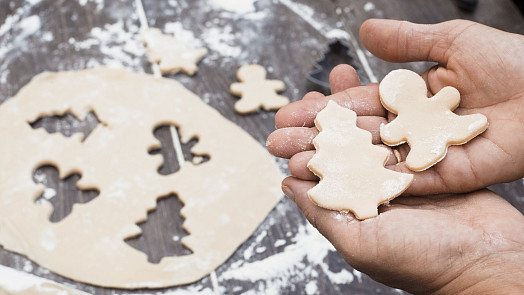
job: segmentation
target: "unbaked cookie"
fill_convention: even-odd
[[[381,82],[379,88],[380,99],[384,107],[392,113],[397,114],[396,118],[388,124],[381,126],[380,135],[383,142],[388,145],[394,146],[407,142],[411,149],[406,159],[406,166],[413,171],[422,171],[434,165],[445,157],[448,146],[463,144],[485,131],[488,126],[487,118],[481,114],[475,114],[460,116],[452,112],[460,104],[460,95],[457,89],[449,86],[443,88],[431,98],[427,98],[427,90],[425,82],[417,73],[407,70],[396,70],[389,73]]]
[[[313,141],[317,152],[308,163],[308,168],[321,179],[318,185],[309,190],[308,194],[312,201],[321,207],[334,210],[352,211],[358,219],[367,219],[378,215],[377,206],[398,196],[410,185],[413,179],[413,175],[392,171],[384,167],[390,153],[386,148],[378,146],[372,144],[372,134],[356,126],[356,113],[349,109],[341,107],[331,99],[323,110],[319,112],[315,120],[315,125],[320,131]]]
[[[237,76],[241,83],[233,83],[230,87],[231,93],[238,96],[241,96],[241,99],[235,103],[235,110],[239,113],[244,114],[256,111],[260,107],[266,110],[273,110],[281,108],[289,103],[289,99],[285,96],[279,95],[276,93],[284,90],[285,86],[283,82],[279,80],[266,80],[266,70],[262,66],[255,64],[242,66],[238,71]]]

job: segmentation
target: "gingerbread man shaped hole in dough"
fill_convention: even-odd
[[[266,80],[266,70],[262,66],[255,64],[242,66],[237,72],[237,76],[241,83],[233,83],[230,88],[231,93],[238,96],[242,96],[240,100],[236,102],[235,109],[238,113],[245,114],[255,111],[260,107],[266,110],[275,110],[289,103],[289,99],[287,97],[279,95],[276,93],[284,90],[285,86],[283,82],[279,80]]]
[[[388,145],[394,146],[407,142],[411,149],[406,159],[406,166],[413,171],[422,171],[434,165],[445,157],[448,146],[464,144],[486,130],[488,126],[487,118],[481,114],[475,114],[460,116],[452,112],[458,107],[460,100],[460,94],[456,88],[448,86],[443,88],[432,97],[428,98],[425,81],[416,73],[408,70],[395,70],[386,75],[379,87],[380,100],[384,107],[391,112],[397,114],[396,118],[388,124],[381,126],[380,135],[383,142]]]

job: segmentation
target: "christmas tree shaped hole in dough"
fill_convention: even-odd
[[[242,82],[231,84],[230,89],[231,93],[238,96],[241,96],[241,99],[235,103],[235,109],[239,114],[244,114],[256,111],[260,107],[266,110],[274,110],[289,104],[289,100],[286,96],[279,95],[276,93],[284,90],[285,86],[283,82],[279,80],[266,80],[266,70],[261,66],[256,64],[244,65],[238,70],[237,75],[238,79]]]
[[[414,175],[395,172],[384,167],[390,152],[385,148],[372,144],[372,137],[370,133],[356,126],[356,113],[349,109],[343,108],[333,101],[329,101],[327,107],[318,113],[314,123],[320,132],[314,139],[314,144],[317,151],[308,164],[308,168],[321,179],[318,185],[308,191],[309,198],[319,206],[328,209],[353,212],[358,219],[365,219],[374,217],[378,215],[377,206],[398,196],[410,185]]]
[[[445,157],[448,146],[463,144],[485,131],[488,126],[487,118],[481,114],[475,114],[460,116],[453,113],[460,103],[460,94],[456,88],[448,86],[443,88],[431,98],[427,98],[427,90],[425,82],[417,73],[407,70],[396,70],[389,73],[381,82],[379,88],[380,100],[384,107],[391,112],[397,114],[397,118],[380,128],[380,135],[382,140],[386,145],[395,146],[407,142],[411,149],[406,159],[406,166],[413,171],[422,171],[434,165]]]

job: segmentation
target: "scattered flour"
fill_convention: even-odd
[[[10,70],[7,69],[1,73],[0,74],[0,84],[4,84],[7,83],[7,77],[10,73]]]
[[[313,295],[318,294],[318,289],[317,285],[315,281],[311,281],[306,284],[306,286],[305,291],[307,295]]]
[[[23,270],[26,272],[31,272],[33,271],[33,267],[32,263],[28,260],[26,260],[24,261]]]
[[[238,263],[225,270],[219,277],[219,281],[225,286],[227,281],[249,281],[257,284],[260,288],[260,293],[253,290],[248,294],[270,294],[271,290],[276,292],[275,294],[289,286],[300,284],[306,281],[315,281],[320,276],[319,272],[323,273],[330,280],[332,284],[350,284],[354,278],[350,271],[343,269],[338,272],[333,272],[329,267],[325,260],[330,253],[336,251],[332,245],[315,229],[310,224],[300,226],[296,235],[292,240],[293,243],[288,245],[280,252],[263,259],[250,262],[244,261]],[[252,254],[252,250],[249,250],[249,256],[245,251],[244,256],[247,260]],[[317,284],[311,284],[308,288],[312,290]],[[266,236],[263,231],[262,235]]]
[[[60,291],[55,289],[55,292],[50,292],[56,284],[54,282],[36,277],[4,266],[0,265],[0,293],[5,295],[4,291],[8,294],[12,294],[22,292],[26,290],[33,289],[33,291],[39,292],[39,291],[43,294],[60,294]],[[67,294],[64,290],[62,294]]]
[[[370,2],[366,2],[363,8],[364,10],[364,11],[368,12],[374,10],[375,8],[375,7],[374,3]]]
[[[49,252],[53,251],[56,247],[56,236],[55,232],[51,229],[47,229],[46,231],[42,232],[41,239],[41,247],[45,249],[45,250]]]
[[[359,271],[355,269],[354,268],[352,272],[354,276],[355,277],[356,277],[358,282],[361,283],[362,283],[362,273]]]
[[[254,4],[257,0],[208,0],[209,4],[213,6],[218,7],[227,11],[233,12],[239,14],[244,14],[248,13],[253,12],[255,11],[255,7]]]
[[[327,32],[325,36],[329,39],[336,39],[347,40],[351,38],[349,34],[345,31],[340,29],[333,29],[328,32]]]
[[[78,0],[79,5],[84,6],[89,2],[94,3],[96,5],[96,9],[97,11],[101,11],[105,6],[104,0]]]
[[[21,22],[17,25],[21,28],[21,31],[16,35],[16,39],[17,41],[25,39],[29,36],[34,34],[40,30],[41,26],[41,21],[39,16],[37,15],[32,15],[20,21]]]
[[[208,29],[199,37],[206,42],[206,46],[215,54],[211,54],[208,58],[214,60],[225,57],[234,58],[238,57],[242,51],[242,46],[235,44],[236,39],[236,35],[232,33],[232,26],[227,26],[225,27],[212,27]]]
[[[54,40],[54,37],[52,32],[44,32],[41,37],[43,41],[50,42]]]
[[[179,22],[171,22],[166,24],[165,23],[163,32],[166,33],[171,34],[173,35],[175,39],[184,41],[188,44],[194,47],[201,47],[204,45],[202,41],[200,39],[196,38],[193,32],[189,30],[184,29],[181,23]]]
[[[29,16],[22,19],[21,18],[25,10],[19,9],[20,14],[15,13],[15,14],[8,16],[4,24],[0,28],[0,36],[2,36],[9,32],[15,32],[10,36],[16,36],[13,38],[4,38],[0,45],[0,59],[4,58],[7,52],[15,48],[24,48],[28,38],[33,35],[40,30],[41,26],[41,21],[39,16],[35,15]]]
[[[145,53],[145,48],[137,41],[136,36],[140,28],[133,22],[129,21],[125,23],[122,19],[115,23],[106,25],[102,28],[96,27],[91,30],[90,34],[90,38],[83,40],[76,40],[70,37],[69,42],[77,51],[88,49],[94,47],[98,47],[100,51],[104,56],[101,62],[93,59],[88,63],[88,67],[103,65],[110,67],[131,67],[136,70],[142,69],[141,65],[142,59],[136,57],[142,57]]]
[[[276,241],[275,240],[274,247],[276,248],[280,247],[286,244],[286,241],[284,239],[280,239]]]
[[[42,196],[47,200],[49,200],[56,196],[57,193],[56,190],[55,190],[51,188],[46,188],[43,193]]]

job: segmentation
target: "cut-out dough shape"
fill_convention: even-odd
[[[76,72],[45,73],[36,77],[15,96],[0,106],[0,137],[6,139],[0,146],[0,167],[9,167],[0,171],[0,243],[8,250],[23,254],[42,266],[68,278],[100,286],[120,288],[157,288],[194,282],[208,274],[225,261],[251,234],[281,198],[280,185],[283,176],[271,157],[263,147],[243,130],[223,117],[176,81],[123,70],[101,68]],[[184,227],[190,234],[181,240],[194,254],[164,258],[157,264],[148,263],[146,255],[125,243],[124,239],[140,234],[140,228],[135,224],[145,220],[148,210],[155,208],[157,197],[176,193],[184,204],[181,214],[185,217]],[[70,215],[58,223],[51,223],[48,219],[53,207],[48,203],[35,206],[34,201],[42,192],[44,187],[33,182],[32,175],[35,168],[47,163],[59,167],[61,178],[73,172],[80,172],[83,178],[76,184],[81,188],[98,188],[100,195],[87,204],[75,205]],[[176,173],[164,176],[157,173],[163,157],[148,155],[148,149],[159,144],[152,131],[163,123],[178,126],[184,142],[196,136],[200,141],[191,149],[194,154],[209,154],[210,161],[197,166],[186,164]],[[82,143],[80,133],[67,138],[60,134],[50,134],[42,129],[33,129],[28,123],[43,115],[60,115],[69,111],[80,119],[93,110],[105,127],[96,129]]]
[[[379,90],[381,102],[386,109],[398,116],[388,124],[381,126],[380,135],[383,142],[388,145],[393,146],[408,142],[411,149],[406,159],[406,166],[413,171],[422,171],[434,165],[445,157],[448,146],[463,144],[485,131],[488,126],[487,118],[481,114],[474,114],[462,116],[457,115],[452,111],[457,108],[460,102],[460,94],[456,88],[448,86],[443,88],[431,98],[427,98],[427,90],[425,82],[417,73],[407,70],[396,70],[389,73],[380,83]]]
[[[52,281],[40,278],[33,275],[0,265],[0,294],[7,295],[65,295],[63,294],[72,295],[89,295],[83,292]]]
[[[244,114],[256,111],[260,107],[266,110],[274,110],[289,104],[289,100],[286,96],[279,95],[276,93],[284,90],[285,86],[283,82],[279,80],[266,80],[266,70],[262,66],[255,64],[242,66],[238,71],[237,76],[241,83],[233,83],[230,88],[231,93],[238,96],[241,96],[241,99],[235,103],[235,110],[239,113]]]
[[[309,198],[319,206],[328,209],[353,212],[358,219],[365,219],[374,217],[378,215],[377,206],[398,196],[410,185],[414,175],[395,172],[384,167],[389,155],[388,149],[372,144],[372,137],[370,133],[356,126],[356,113],[349,109],[341,107],[335,101],[329,101],[326,107],[319,112],[315,120],[315,125],[320,131],[313,141],[317,151],[308,164],[308,168],[321,179],[318,185],[308,191]]]
[[[175,73],[181,71],[192,76],[197,70],[197,64],[207,53],[207,49],[203,48],[192,48],[183,41],[174,39],[171,35],[163,34],[158,28],[151,28],[144,30],[141,34],[142,40],[146,46],[148,58],[151,63],[158,63],[161,73],[165,74],[170,73]]]

